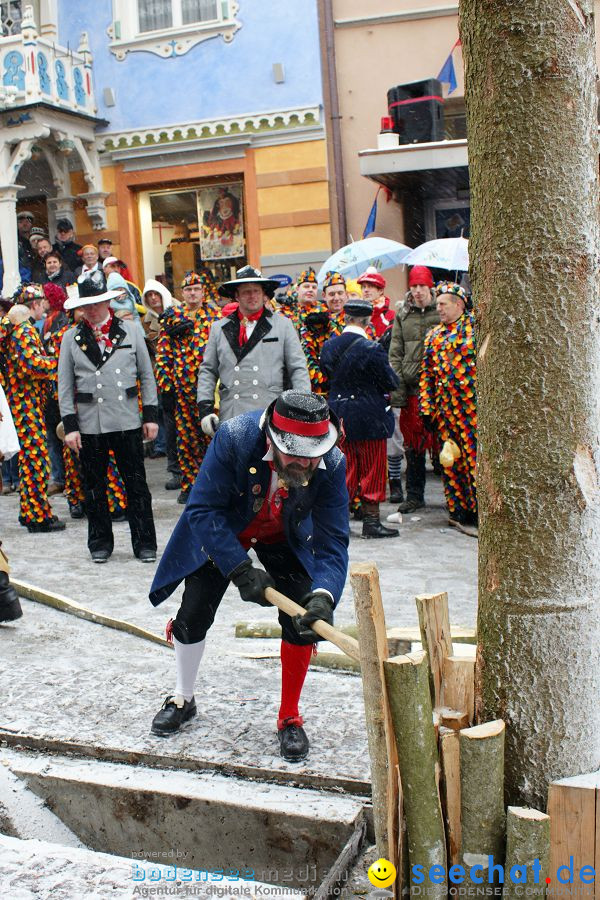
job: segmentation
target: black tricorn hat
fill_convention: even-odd
[[[218,291],[221,296],[235,300],[236,296],[235,292],[238,287],[244,284],[259,284],[263,289],[268,297],[272,298],[276,290],[281,287],[279,281],[274,280],[263,277],[261,271],[249,265],[247,265],[237,270],[235,279],[223,283],[219,286]]]
[[[373,306],[369,301],[361,299],[350,299],[344,305],[344,312],[352,317],[362,317],[367,318],[371,316],[373,312]]]
[[[277,449],[287,455],[308,458],[321,457],[336,445],[340,432],[340,425],[336,415],[330,410],[326,400],[320,395],[292,390],[287,390],[269,405],[262,419],[268,435]]]

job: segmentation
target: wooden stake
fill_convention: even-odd
[[[434,595],[421,595],[416,597],[416,602],[419,619],[423,649],[428,652],[433,706],[437,707],[441,705],[443,660],[453,654],[448,606],[448,596],[446,592]]]
[[[483,864],[482,878],[487,885],[488,856],[492,854],[496,863],[503,863],[505,828],[504,793],[504,754],[505,724],[501,719],[484,724],[461,730],[459,739],[460,755],[461,825],[461,849],[462,863],[467,871],[465,884],[469,884],[468,871],[475,862]]]
[[[442,769],[442,803],[446,825],[449,864],[454,865],[460,863],[461,831],[460,762],[459,747],[459,733],[443,728],[440,734],[440,742]]]
[[[594,897],[594,887],[598,897],[598,870],[600,859],[596,855],[596,836],[600,826],[600,820],[596,819],[597,792],[600,788],[600,772],[564,779],[550,784],[548,796],[548,813],[550,817],[550,868],[553,878],[551,885],[553,898],[570,897],[576,886],[578,897]],[[571,855],[573,859],[574,884],[562,884],[556,880],[556,873],[559,866],[568,866]],[[596,870],[596,882],[589,885],[584,884],[577,876],[582,866],[593,866]],[[568,875],[563,871],[563,877]]]
[[[404,801],[404,811],[407,825],[409,866],[422,865],[427,873],[432,865],[440,864],[445,872],[447,859],[443,819],[438,788],[439,766],[429,683],[429,668],[425,651],[389,659],[383,663],[397,747]],[[446,898],[447,886],[445,881],[441,884],[428,885],[428,897]]]
[[[543,898],[546,893],[546,878],[549,872],[550,842],[550,817],[535,809],[509,806],[507,812],[507,837],[505,867],[505,879],[503,891],[503,900],[520,900],[525,890],[521,885],[515,884],[509,874],[514,866],[524,867],[527,886],[532,892],[532,896]],[[534,878],[532,866],[537,858],[540,864],[540,871],[536,882]]]
[[[442,672],[442,705],[465,713],[467,717],[467,725],[461,727],[467,727],[473,723],[474,713],[474,680],[475,660],[461,657],[449,656],[444,658]]]
[[[375,834],[378,855],[389,860],[398,868],[399,827],[398,823],[399,791],[397,772],[397,755],[382,663],[388,656],[385,621],[377,568],[374,563],[353,564],[350,574],[360,638],[359,643],[365,713],[371,769],[372,796]],[[394,889],[400,895],[401,885]]]

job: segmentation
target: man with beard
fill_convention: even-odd
[[[307,615],[292,618],[280,611],[282,680],[281,699],[277,725],[281,756],[294,763],[306,757],[309,746],[298,704],[317,634],[308,626],[318,620],[333,623],[333,610],[341,596],[347,572],[349,536],[344,458],[337,446],[340,424],[323,397],[288,389],[263,412],[246,413],[222,423],[208,449],[187,504],[164,553],[151,588],[150,599],[155,606],[164,601],[184,579],[185,588],[180,609],[166,629],[175,646],[177,685],[153,720],[152,732],[163,737],[173,734],[196,713],[194,686],[207,634],[228,584],[233,581],[244,601],[270,606],[264,595],[265,587],[273,587],[304,606]],[[266,571],[255,566],[247,553],[252,548]]]

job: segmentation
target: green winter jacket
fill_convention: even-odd
[[[392,407],[405,407],[409,396],[418,394],[424,339],[429,330],[440,322],[437,311],[435,293],[431,290],[431,303],[423,309],[416,307],[409,291],[402,303],[398,307],[393,325],[389,355],[389,363],[400,379],[400,386],[391,395]]]

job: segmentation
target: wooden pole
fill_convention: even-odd
[[[336,628],[319,619],[311,627],[317,634],[335,645],[353,659],[360,661],[358,641],[343,633]],[[291,616],[304,615],[307,611],[294,601],[272,588],[268,587],[265,590],[265,598],[276,607]]]
[[[459,734],[455,731],[444,728],[440,728],[440,745],[442,769],[442,802],[446,826],[447,844],[449,864],[453,865],[460,863],[461,833],[461,808]]]
[[[439,777],[440,773],[429,683],[429,670],[426,653],[422,651],[394,658],[383,663],[397,747],[404,802],[404,811],[407,827],[409,866],[422,865],[426,874],[432,865],[440,865],[446,873],[447,854],[439,790]],[[428,897],[446,898],[447,884],[445,878],[442,884],[428,884]]]
[[[461,657],[450,656],[443,658],[442,675],[442,700],[443,706],[465,713],[468,719],[467,727],[473,723],[474,713],[474,685],[475,659]]]
[[[459,745],[460,753],[461,828],[462,843],[461,848],[462,863],[467,871],[466,884],[471,884],[467,874],[475,862],[483,865],[481,876],[488,883],[488,856],[494,856],[494,864],[502,864],[504,859],[505,818],[504,801],[504,752],[505,726],[503,720],[497,720],[460,731]]]
[[[282,635],[281,626],[277,624],[265,622],[237,622],[235,625],[235,638],[262,639],[279,639]],[[338,631],[351,637],[358,638],[358,627],[355,625],[338,626]]]
[[[378,855],[391,861],[398,870],[398,875],[402,876],[398,857],[399,841],[399,805],[398,760],[382,662],[388,658],[388,649],[384,613],[377,568],[374,563],[353,564],[350,574],[360,639],[359,641],[365,714],[371,769],[372,797],[375,835]],[[395,888],[399,897],[401,887]]]
[[[428,652],[433,706],[437,707],[442,705],[442,675],[444,659],[453,653],[448,606],[448,596],[446,592],[433,595],[420,595],[416,597],[416,602],[419,619],[423,649]]]
[[[503,893],[503,900],[516,900],[522,898],[524,891],[523,887],[515,884],[510,876],[511,869],[516,866],[522,867],[526,874],[527,887],[533,891],[531,895],[542,899],[546,893],[546,878],[549,872],[550,844],[550,817],[535,809],[509,806],[507,812],[506,834],[507,840],[506,848],[505,879]],[[535,881],[532,866],[536,858],[540,864],[539,876]]]

